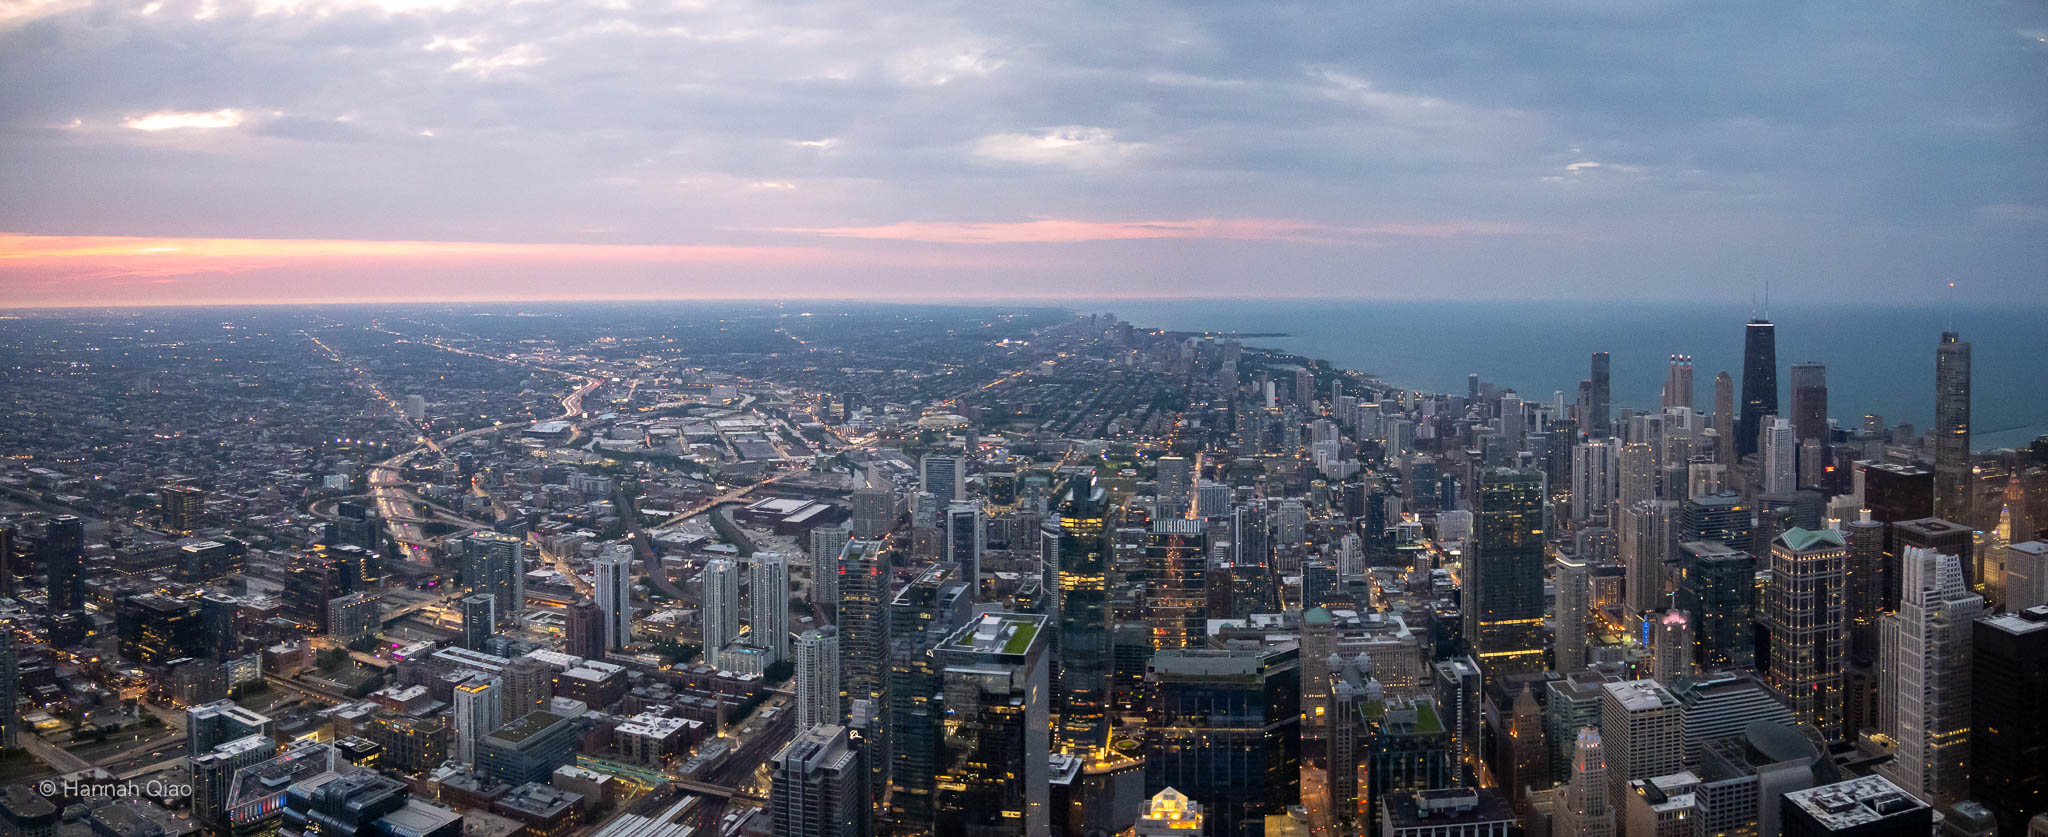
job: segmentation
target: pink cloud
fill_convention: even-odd
[[[533,263],[706,263],[766,265],[822,264],[842,256],[835,250],[811,247],[704,245],[638,245],[317,239],[178,238],[116,236],[54,236],[0,233],[0,271],[61,271],[83,278],[118,276],[171,276],[198,273],[229,273],[322,263],[395,263],[424,264],[510,262]]]

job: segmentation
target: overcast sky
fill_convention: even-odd
[[[0,305],[429,298],[759,297],[1039,298],[1166,295],[1745,300],[1766,281],[1775,297],[1923,301],[1954,280],[1964,301],[2048,300],[2048,5],[2000,0],[1835,3],[1639,0],[1276,2],[533,2],[146,0],[0,0]]]

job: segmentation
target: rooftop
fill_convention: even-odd
[[[1667,707],[1675,707],[1680,704],[1672,694],[1652,678],[1630,681],[1604,684],[1604,689],[1626,710],[1632,712],[1645,711]]]
[[[990,613],[958,630],[947,642],[947,647],[952,650],[1008,655],[1022,655],[1027,653],[1047,619],[1044,615],[1024,614]]]
[[[1788,548],[1796,552],[1802,552],[1820,546],[1846,547],[1840,531],[1831,529],[1813,530],[1793,527],[1778,536],[1777,541],[1784,543]]]
[[[1866,776],[1830,785],[1787,793],[1784,798],[1787,804],[1797,806],[1831,829],[1839,830],[1875,822],[1927,806],[1912,797],[1896,785],[1880,776]]]
[[[486,736],[517,746],[529,739],[558,725],[567,722],[567,718],[550,712],[534,711],[508,723]]]

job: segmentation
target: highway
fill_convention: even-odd
[[[19,743],[34,757],[59,773],[69,773],[85,769],[91,766],[88,762],[50,743],[38,734],[27,730],[20,730],[18,737]]]
[[[273,685],[331,705],[336,705],[351,702],[346,696],[320,689],[298,681],[269,674],[264,674],[265,680]]]

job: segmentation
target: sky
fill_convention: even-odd
[[[402,0],[0,0],[0,307],[378,300],[729,298],[1016,299],[1283,297],[1370,299],[1747,300],[1765,286],[1785,300],[1932,301],[1952,281],[1962,302],[2048,302],[2048,6],[2037,2],[1658,0],[1279,2],[586,2]]]

